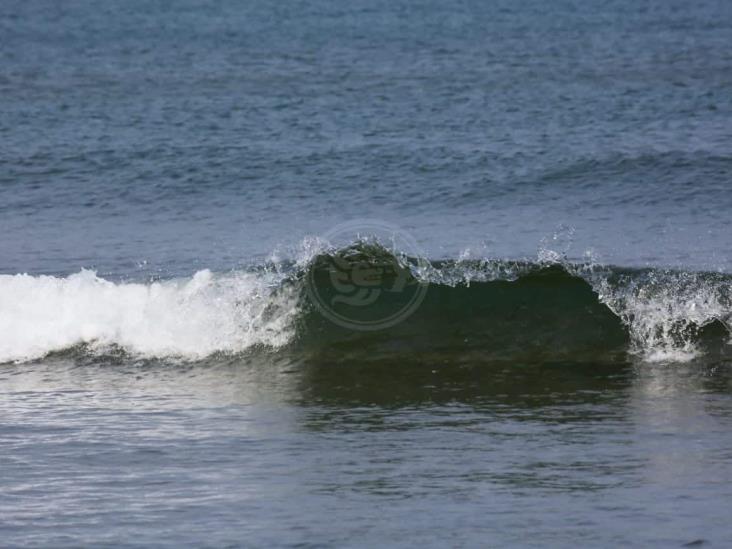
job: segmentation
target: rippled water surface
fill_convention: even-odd
[[[591,364],[465,368],[434,366],[429,371],[396,363],[376,368],[313,365],[292,369],[248,361],[216,361],[188,366],[138,363],[80,364],[58,357],[40,364],[3,367],[2,384],[3,495],[0,502],[4,543],[37,545],[213,545],[444,545],[597,545],[676,546],[702,538],[723,546],[731,542],[727,514],[732,474],[730,379],[728,369],[695,364],[682,367],[622,366],[600,369]]]
[[[114,2],[4,1],[0,14],[0,537],[6,546],[626,546],[732,545],[728,506],[732,498],[732,252],[732,151],[732,5],[723,1],[510,2],[506,1]],[[372,274],[386,268],[407,287],[428,289],[406,320],[379,331],[355,331],[324,316],[313,291],[334,283],[333,270],[360,263]],[[414,248],[357,238],[325,245],[321,236],[355,219],[394,225]],[[352,318],[355,300],[379,299],[376,315],[401,305],[394,284],[366,277],[369,292],[342,299],[335,318]]]

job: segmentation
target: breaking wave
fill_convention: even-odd
[[[86,352],[103,353],[119,350],[148,357],[176,357],[195,360],[217,353],[237,354],[247,351],[315,353],[323,360],[378,360],[383,356],[468,363],[484,360],[587,359],[637,355],[646,360],[683,361],[705,352],[731,353],[729,343],[732,320],[732,279],[731,275],[654,269],[629,269],[563,261],[557,257],[531,262],[496,260],[452,260],[417,262],[372,243],[358,242],[342,249],[318,250],[301,261],[277,262],[242,271],[215,274],[205,269],[186,279],[140,283],[110,282],[87,270],[65,277],[17,275],[0,275],[0,363],[35,360],[54,352],[78,348]],[[306,284],[326,285],[328,265],[337,259],[342,265],[352,263],[382,265],[385,260],[399,267],[412,284],[429,285],[423,301],[405,321],[377,332],[353,331],[330,322],[313,304]]]
[[[216,352],[239,352],[255,345],[282,346],[292,338],[292,317],[296,314],[295,303],[283,296],[281,309],[275,315],[269,312],[278,304],[271,291],[267,277],[259,274],[242,272],[228,275],[215,275],[208,270],[199,271],[190,279],[148,283],[114,283],[100,278],[93,271],[84,270],[66,278],[20,275],[0,277],[0,362],[22,361],[41,357],[49,353],[83,344],[98,352],[104,352],[111,347],[120,347],[128,351],[148,356],[179,356],[194,359],[201,358]]]

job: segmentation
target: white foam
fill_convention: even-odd
[[[590,282],[599,295],[599,299],[618,315],[628,327],[634,351],[650,362],[681,362],[688,361],[699,355],[700,351],[694,340],[694,331],[714,321],[722,322],[729,328],[732,324],[732,305],[730,301],[731,289],[729,280],[696,273],[669,271],[652,271],[644,276],[629,277],[619,282],[610,283],[605,277],[591,277]]]
[[[175,356],[196,359],[218,352],[238,352],[257,344],[278,347],[290,341],[294,334],[293,320],[297,312],[296,300],[280,291],[276,297],[271,291],[279,280],[270,280],[267,275],[248,273],[216,275],[205,269],[188,279],[145,284],[135,283],[114,283],[98,277],[94,271],[83,270],[65,278],[48,276],[0,275],[0,362],[28,360],[80,344],[88,344],[96,348],[117,345],[131,352],[149,356]]]

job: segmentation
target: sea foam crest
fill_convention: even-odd
[[[560,230],[551,238],[543,240],[538,255],[538,263],[560,265],[570,273],[587,281],[598,295],[599,300],[611,309],[627,327],[631,341],[631,351],[649,362],[675,361],[680,362],[688,361],[698,356],[701,352],[695,337],[699,329],[715,321],[722,322],[732,334],[732,285],[729,277],[715,274],[658,269],[639,270],[618,276],[613,269],[598,262],[591,250],[586,250],[582,263],[573,263],[567,259],[567,253],[570,248],[574,229],[570,227]]]
[[[715,321],[722,322],[729,331],[732,326],[732,287],[728,277],[716,276],[710,273],[694,273],[665,270],[651,270],[646,272],[616,277],[606,275],[590,277],[591,283],[599,295],[599,299],[618,315],[628,327],[634,351],[650,361],[683,361],[692,359],[700,353],[695,337],[699,329]]]
[[[257,344],[275,347],[285,345],[294,335],[293,320],[297,315],[297,300],[290,297],[284,289],[273,292],[279,281],[275,274],[241,272],[218,276],[205,269],[187,279],[148,283],[114,283],[99,277],[94,271],[83,270],[65,278],[49,276],[0,275],[0,362],[21,361],[42,357],[50,352],[85,343],[97,349],[115,345],[146,356],[177,356],[193,359],[219,352],[238,352]]]

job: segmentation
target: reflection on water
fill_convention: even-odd
[[[199,364],[59,355],[34,364],[5,365],[0,373],[0,439],[3,449],[4,492],[0,502],[5,540],[20,540],[31,523],[41,544],[83,539],[95,543],[113,542],[132,532],[141,543],[155,541],[159,521],[174,521],[178,530],[171,542],[238,543],[243,532],[255,542],[344,544],[357,535],[365,543],[422,539],[428,546],[447,539],[445,531],[455,543],[564,544],[581,540],[592,545],[612,539],[618,543],[674,545],[702,538],[719,543],[730,541],[725,517],[732,492],[732,379],[730,364],[699,361],[682,365],[653,365],[623,361],[600,364],[425,364],[411,359],[350,366],[256,354],[244,357],[218,357]],[[213,534],[204,537],[201,509]],[[705,516],[705,531],[698,531],[698,516]]]

